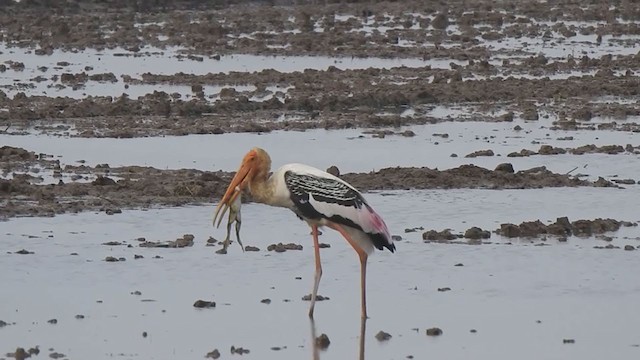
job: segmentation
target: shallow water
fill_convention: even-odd
[[[508,158],[507,154],[524,148],[536,151],[544,144],[566,148],[592,144],[599,145],[638,145],[636,134],[618,131],[552,131],[543,127],[551,125],[551,119],[532,122],[493,123],[481,122],[452,122],[406,127],[416,133],[415,137],[388,136],[383,139],[362,137],[362,130],[343,130],[337,131],[315,130],[303,132],[278,131],[266,134],[237,133],[239,134],[174,136],[131,139],[114,139],[108,138],[92,139],[34,135],[17,136],[0,134],[0,143],[60,157],[63,164],[72,164],[79,160],[86,160],[87,166],[108,163],[111,167],[131,165],[151,166],[162,169],[193,168],[204,170],[236,170],[244,153],[254,146],[262,147],[270,153],[275,168],[286,163],[301,162],[323,169],[336,165],[343,172],[362,172],[397,166],[414,166],[444,169],[467,164],[474,164],[492,169],[500,163],[511,162],[517,171],[537,166],[545,166],[554,172],[565,173],[571,171],[587,175],[596,180],[600,176],[615,176],[640,179],[640,170],[635,165],[638,155],[628,153],[615,155],[602,154],[535,156],[520,158]],[[491,148],[497,156],[489,157],[465,158],[468,153]],[[293,149],[310,149],[302,155],[290,151]],[[520,125],[524,130],[512,131],[514,125]],[[573,136],[574,140],[557,140],[567,136]],[[444,139],[433,134],[450,134]],[[447,113],[445,109],[438,112]],[[451,157],[455,153],[459,157]]]
[[[226,359],[231,344],[252,350],[246,358],[312,359],[310,324],[306,314],[308,303],[299,299],[311,290],[313,257],[308,228],[288,211],[251,204],[244,206],[243,243],[258,246],[263,251],[242,253],[234,243],[226,256],[214,254],[215,248],[203,246],[209,234],[221,238],[224,231],[211,229],[212,206],[126,212],[112,216],[90,213],[36,219],[22,218],[0,223],[0,272],[2,279],[0,319],[15,324],[0,329],[0,352],[12,351],[17,346],[52,347],[72,358],[160,359],[165,357],[200,358],[217,347]],[[404,227],[451,228],[459,232],[475,224],[491,230],[503,221],[554,220],[556,216],[568,216],[572,219],[602,217],[637,220],[639,205],[625,200],[637,195],[635,190],[596,189],[546,189],[511,191],[468,190],[369,193],[369,201],[385,217],[393,233],[403,235],[396,254],[380,252],[371,257],[368,282],[369,306],[365,353],[367,359],[401,359],[411,354],[417,358],[539,359],[539,348],[545,348],[545,358],[601,358],[613,352],[623,358],[638,357],[640,339],[634,331],[640,324],[635,308],[640,298],[640,287],[634,279],[640,268],[637,251],[592,249],[603,241],[572,238],[566,243],[547,241],[552,246],[534,246],[528,241],[516,241],[511,245],[493,234],[492,244],[472,245],[423,244],[419,232],[403,234]],[[332,245],[322,251],[324,273],[319,293],[332,298],[316,306],[316,332],[329,335],[331,346],[320,358],[354,358],[358,354],[360,326],[358,292],[358,268],[355,254],[337,234],[328,230],[320,239]],[[196,235],[195,246],[181,249],[138,248],[136,238],[171,240],[187,232]],[[303,244],[304,250],[277,254],[264,251],[267,244],[283,241]],[[623,236],[638,237],[638,228],[624,228],[614,235],[614,244],[638,243]],[[191,307],[197,299],[216,300],[217,308],[201,310]],[[379,343],[373,336],[381,329],[394,336],[388,343]],[[445,333],[437,338],[427,337],[424,329],[439,326]],[[113,240],[134,244],[134,248],[100,245]],[[104,263],[105,256],[126,257],[126,262]],[[23,248],[36,252],[31,255],[8,254]],[[451,292],[437,292],[438,287],[451,287]],[[269,305],[259,303],[264,297],[273,300]],[[575,344],[563,344],[563,339],[575,339]],[[287,347],[277,352],[269,349],[274,346]],[[133,260],[133,254],[145,255],[143,259]],[[85,319],[74,319],[75,314],[85,315]],[[46,323],[56,317],[57,325]]]

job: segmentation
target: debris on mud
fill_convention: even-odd
[[[375,336],[376,339],[381,342],[390,340],[392,337],[392,335],[388,333],[381,330]]]
[[[197,300],[193,305],[194,307],[199,308],[214,308],[216,307],[216,303],[213,301]]]
[[[329,337],[325,334],[323,333],[315,339],[315,343],[318,348],[322,350],[326,350],[329,346],[331,342],[330,341]]]

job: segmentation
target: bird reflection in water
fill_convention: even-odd
[[[313,357],[311,358],[314,360],[319,360],[321,351],[326,349],[327,345],[320,344],[318,340],[314,318],[312,316],[310,319],[311,333],[311,340]],[[358,360],[365,360],[365,346],[366,324],[367,318],[361,318],[360,325],[359,339]]]

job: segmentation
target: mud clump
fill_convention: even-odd
[[[216,359],[220,358],[220,353],[218,349],[215,349],[209,352],[205,355],[205,358]]]
[[[288,250],[303,250],[303,246],[298,244],[290,243],[286,244],[280,243],[276,244],[272,244],[267,247],[268,252],[269,251],[274,251],[279,253],[284,252]]]
[[[452,240],[457,239],[462,237],[462,235],[453,234],[450,229],[446,229],[441,231],[432,230],[422,233],[422,237],[425,242],[446,242]]]
[[[330,298],[326,296],[323,296],[319,294],[316,297],[316,301],[321,301],[330,300]],[[304,301],[311,301],[312,297],[312,294],[309,294],[302,297],[303,302]]]
[[[375,336],[376,339],[381,342],[390,340],[392,337],[392,335],[386,332],[381,330]]]
[[[491,235],[490,231],[484,230],[478,227],[472,227],[468,229],[467,229],[464,234],[464,238],[473,239],[487,239],[491,237]]]
[[[637,226],[637,223],[622,221],[611,219],[579,220],[570,223],[567,217],[557,218],[556,223],[546,225],[539,220],[526,222],[517,225],[509,223],[501,224],[501,227],[495,231],[499,235],[510,238],[523,237],[535,238],[546,234],[563,237],[573,235],[580,237],[589,237],[598,234],[616,231],[622,226]]]
[[[473,158],[483,156],[489,156],[487,157],[493,156],[495,155],[493,151],[489,149],[487,150],[479,150],[472,153],[466,155],[465,158]]]
[[[250,353],[250,351],[249,349],[245,349],[241,347],[236,347],[232,345],[230,349],[230,351],[232,355],[235,354],[242,355]]]
[[[193,246],[194,242],[194,236],[191,234],[186,234],[181,238],[179,238],[173,241],[156,242],[150,241],[145,241],[140,243],[139,246],[149,248],[180,248],[189,247]]]
[[[216,307],[216,303],[213,301],[198,300],[192,305],[196,308],[214,308]]]
[[[315,343],[318,348],[322,350],[326,350],[330,345],[331,342],[330,341],[329,337],[325,334],[323,333],[315,339]]]

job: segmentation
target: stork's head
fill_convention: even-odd
[[[256,147],[250,150],[244,157],[239,168],[218,205],[215,212],[213,221],[215,226],[219,213],[221,219],[229,207],[243,191],[250,187],[250,184],[255,178],[266,177],[271,165],[271,161],[269,156],[265,150]],[[219,227],[220,221],[217,222]]]

